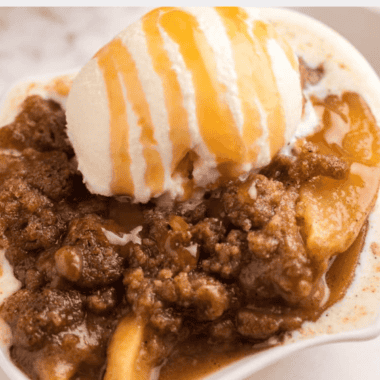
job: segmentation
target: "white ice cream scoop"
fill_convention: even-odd
[[[255,10],[233,7],[207,8],[169,8],[155,9],[123,31],[97,53],[83,68],[75,79],[67,103],[68,133],[78,160],[79,168],[90,191],[107,196],[128,195],[137,202],[145,202],[166,192],[175,197],[187,198],[198,187],[206,188],[268,164],[273,156],[289,141],[301,119],[302,109],[302,94],[298,61],[292,49],[276,32],[273,26],[263,21]]]

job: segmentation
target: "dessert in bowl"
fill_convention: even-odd
[[[361,56],[339,36],[321,24],[291,12],[281,10],[165,8],[151,12],[100,50],[75,78],[66,105],[68,141],[65,114],[57,102],[32,96],[23,103],[20,115],[1,130],[4,161],[2,204],[3,246],[22,288],[5,299],[0,313],[11,329],[10,359],[31,378],[52,379],[117,378],[200,378],[239,358],[247,357],[214,377],[242,378],[271,360],[299,347],[330,340],[323,336],[373,324],[377,313],[376,228],[373,208],[379,187],[378,148],[379,80]],[[22,98],[38,90],[47,90],[47,97],[62,92],[66,82],[56,78],[49,88],[37,82],[25,84]]]

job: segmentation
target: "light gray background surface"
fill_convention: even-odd
[[[0,96],[13,83],[23,77],[67,70],[84,65],[99,48],[111,39],[129,23],[139,18],[148,8],[8,8],[0,7]],[[257,373],[251,380],[380,380],[380,338],[367,342],[334,344],[317,348],[312,348],[293,355]],[[320,7],[322,8],[293,8],[320,20],[333,28],[353,43],[365,56],[380,76],[380,9]],[[0,370],[0,380],[8,380],[4,373]]]

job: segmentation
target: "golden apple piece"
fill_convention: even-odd
[[[359,163],[352,163],[348,180],[336,180],[325,177],[317,177],[302,187],[300,194],[300,200],[298,204],[298,213],[304,220],[304,234],[310,257],[320,262],[327,261],[332,255],[343,252],[354,242],[375,202],[380,180],[380,168],[366,166]]]
[[[321,153],[337,155],[346,159],[351,162],[357,162],[371,167],[380,165],[380,129],[375,118],[366,102],[360,95],[350,92],[346,92],[340,97],[332,94],[323,100],[313,98],[314,107],[323,122],[323,129],[307,139],[319,146]]]
[[[150,363],[140,355],[143,343],[144,333],[145,328],[142,322],[133,315],[126,315],[119,323],[108,348],[108,357],[106,373],[105,372],[104,380],[132,380],[149,379],[152,368]]]

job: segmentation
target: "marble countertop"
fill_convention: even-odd
[[[0,7],[0,94],[16,81],[25,76],[59,72],[83,66],[99,48],[109,41],[127,25],[136,20],[150,8],[140,7],[125,8],[109,7],[102,8],[94,7],[41,8],[37,7],[28,8],[24,7],[10,8]]]
[[[0,7],[0,95],[16,81],[23,77],[63,71],[82,66],[93,56],[96,51],[127,25],[138,18],[149,9],[145,7],[123,8],[84,8],[80,7],[54,8],[10,8]],[[380,338],[368,342],[352,343],[343,343],[309,349],[291,356],[257,373],[251,380],[276,380],[280,379],[295,380],[343,380],[376,380],[380,379]],[[349,8],[294,8],[297,10],[319,19],[339,32],[354,44],[366,57],[380,76],[380,53],[378,49],[380,40],[380,16],[379,9]],[[0,369],[0,380],[7,380],[7,378]]]

